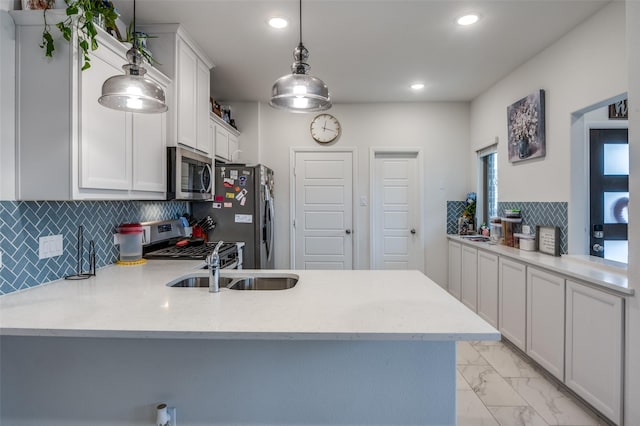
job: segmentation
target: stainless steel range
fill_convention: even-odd
[[[205,242],[201,239],[186,237],[185,229],[179,220],[167,220],[169,221],[151,222],[143,223],[144,234],[143,249],[143,257],[147,259],[205,260],[208,255],[212,253],[217,242]],[[219,251],[221,269],[242,269],[242,263],[244,243],[240,242],[224,242]]]

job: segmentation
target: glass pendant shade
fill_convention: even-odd
[[[125,74],[110,77],[103,83],[102,90],[102,96],[98,99],[99,103],[106,107],[123,111],[143,113],[160,113],[168,110],[165,100],[165,94],[163,89],[159,85],[145,77],[146,69],[140,65],[142,58],[138,51],[135,47],[126,52],[129,59],[129,64],[123,66]]]
[[[143,58],[138,48],[138,41],[135,29],[136,4],[134,0],[133,5],[133,47],[127,51],[126,56],[129,63],[123,66],[124,74],[110,77],[102,85],[102,95],[97,101],[102,105],[109,108],[122,111],[142,113],[162,113],[168,110],[164,91],[160,85],[144,77],[147,70],[142,66]]]
[[[270,105],[275,108],[287,110],[291,112],[313,112],[326,110],[332,107],[329,91],[327,85],[320,79],[309,74],[310,67],[307,62],[309,55],[308,51],[302,42],[302,15],[301,0],[300,1],[300,41],[293,53],[294,61],[291,67],[292,73],[279,78],[274,84],[272,88],[272,96],[270,100]]]
[[[273,85],[270,105],[276,108],[289,110],[292,112],[312,112],[326,110],[330,108],[331,104],[329,92],[327,85],[320,79],[307,74],[289,74],[278,79]]]

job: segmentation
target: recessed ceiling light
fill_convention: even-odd
[[[285,19],[280,17],[272,17],[268,22],[270,26],[277,29],[281,29],[287,27],[288,23],[289,22]]]
[[[412,90],[420,90],[424,88],[426,86],[422,83],[415,83],[410,86]]]
[[[462,26],[464,26],[471,25],[475,23],[479,20],[479,16],[474,14],[468,14],[458,18],[457,23]]]

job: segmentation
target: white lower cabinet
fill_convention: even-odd
[[[449,241],[448,246],[448,290],[450,294],[459,299],[461,294],[461,270],[462,266],[461,249],[461,244],[453,241]]]
[[[477,311],[477,249],[464,245],[463,244],[461,254],[462,258],[461,279],[461,301],[468,307],[475,312]]]
[[[499,290],[499,330],[506,338],[523,351],[526,351],[526,327],[527,318],[526,313],[527,281],[526,269],[528,268],[524,264],[500,257],[498,264]]]
[[[620,424],[622,415],[623,339],[623,298],[599,291],[582,284],[567,280],[566,287],[566,363],[565,384],[615,423]]]
[[[565,279],[533,267],[527,267],[527,354],[560,380],[564,380],[565,298]]]
[[[478,272],[477,276],[478,284],[478,305],[477,314],[493,326],[498,328],[498,258],[499,256],[479,250],[477,257],[477,268]]]

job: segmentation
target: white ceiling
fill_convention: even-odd
[[[420,101],[468,101],[480,94],[522,63],[552,43],[607,4],[611,0],[479,0],[473,1],[439,0],[303,0],[303,41],[310,52],[311,73],[325,81],[335,103]],[[216,64],[212,74],[212,94],[218,101],[268,101],[273,81],[290,71],[292,52],[298,41],[298,0],[137,0],[137,23],[181,23]],[[479,24],[461,28],[455,22],[457,16],[473,11],[481,16]],[[286,16],[291,24],[284,30],[273,30],[266,23],[273,15]],[[132,14],[132,0],[114,0],[115,4],[127,22]],[[409,88],[409,83],[422,80],[427,86],[417,94]]]

